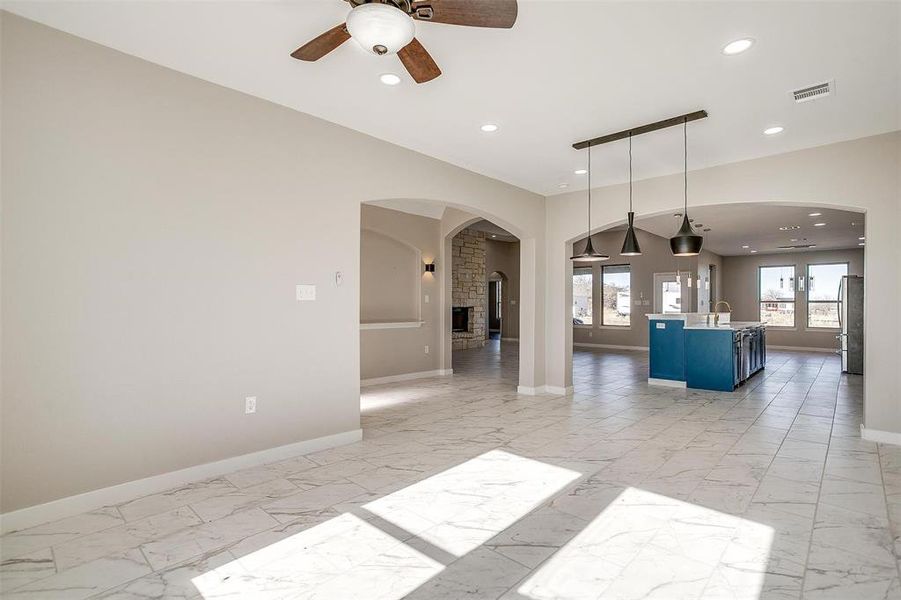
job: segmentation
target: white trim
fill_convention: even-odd
[[[567,395],[572,394],[574,390],[573,386],[561,387],[557,386],[545,385],[545,392],[549,394],[560,395]]]
[[[648,352],[650,348],[643,346],[633,346],[621,345],[601,344],[574,342],[574,347],[600,348],[607,349],[627,350]]]
[[[519,342],[519,338],[509,338],[501,337],[500,340],[502,341],[515,342]]]
[[[874,442],[897,445],[901,445],[901,433],[885,431],[867,428],[861,423],[860,430],[862,439]]]
[[[818,352],[825,353],[835,353],[838,348],[829,348],[807,347],[789,346],[775,345],[767,344],[767,349],[777,350],[798,351]]]
[[[521,386],[517,386],[517,393],[525,395],[540,395],[544,390],[544,386],[533,387]]]
[[[686,388],[688,384],[684,381],[671,380],[654,378],[648,378],[647,382],[650,385],[665,387],[680,388]]]
[[[360,330],[366,330],[392,329],[411,328],[418,328],[423,325],[424,321],[400,321],[396,322],[364,322],[360,323]]]
[[[253,467],[360,441],[362,437],[362,428],[289,444],[174,471],[91,491],[14,511],[0,515],[0,532],[5,533],[77,515],[103,507],[118,504],[148,495],[162,492],[181,486],[219,476],[246,468]]]
[[[453,375],[453,369],[437,369],[428,371],[414,372],[376,378],[364,379],[360,382],[361,387],[397,382],[433,377]]]

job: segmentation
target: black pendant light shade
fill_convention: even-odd
[[[597,262],[609,260],[609,256],[596,251],[593,247],[590,235],[587,238],[587,243],[582,253],[572,256],[570,260],[578,261],[593,262]]]
[[[642,254],[637,238],[633,224],[634,218],[634,213],[630,211],[628,214],[628,226],[622,249],[620,254],[624,256],[637,256]]]
[[[629,138],[629,202],[628,225],[623,245],[620,254],[624,256],[637,256],[642,254],[637,238],[634,227],[634,213],[632,210],[632,147],[631,143],[632,137],[630,133]]]
[[[683,219],[681,227],[674,237],[670,238],[670,244],[672,252],[675,256],[697,256],[701,251],[703,241],[703,237],[696,234],[690,222],[687,210],[687,119],[683,124],[684,150],[684,202]]]
[[[590,223],[591,215],[591,148],[589,144],[588,151],[588,228],[586,236],[587,242],[585,247],[582,253],[571,257],[571,260],[576,261],[597,262],[609,260],[610,256],[597,252],[593,247],[591,236],[591,227]]]
[[[670,239],[670,244],[672,252],[675,256],[695,256],[699,254],[701,250],[703,242],[703,237],[695,233],[690,222],[687,214],[685,214],[680,228],[676,235]]]

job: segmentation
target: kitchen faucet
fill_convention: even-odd
[[[727,301],[723,300],[717,302],[714,307],[714,326],[718,326],[719,322],[719,312],[717,312],[718,308],[719,308],[720,304],[724,304],[728,308],[727,312],[731,313],[732,311],[730,304]]]

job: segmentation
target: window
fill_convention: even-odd
[[[602,310],[601,321],[602,325],[629,327],[630,323],[631,300],[630,295],[630,265],[611,265],[602,267]]]
[[[592,325],[592,296],[593,276],[591,267],[574,267],[573,272],[573,321],[574,325]]]
[[[811,328],[839,328],[839,288],[842,277],[848,274],[848,263],[826,264],[808,265],[807,272],[807,326]]]
[[[770,326],[779,327],[795,327],[795,268],[793,264],[788,266],[765,266],[759,267],[759,307],[760,321]]]

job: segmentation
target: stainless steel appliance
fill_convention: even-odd
[[[838,310],[841,333],[836,336],[839,341],[839,348],[837,352],[841,355],[842,371],[853,374],[863,374],[864,332],[863,322],[864,318],[864,279],[860,276],[849,275],[841,278],[839,289],[839,305]]]

